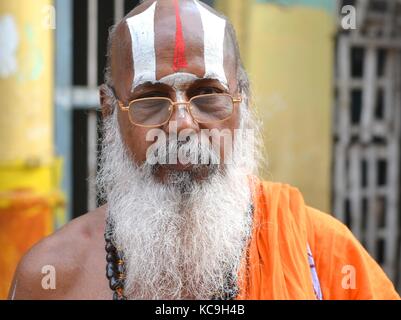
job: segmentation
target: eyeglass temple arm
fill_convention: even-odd
[[[114,96],[114,97],[117,101],[118,105],[120,109],[125,111],[129,110],[129,106],[126,106],[118,99],[116,91],[114,87],[107,84],[103,84],[106,86],[111,90]]]
[[[129,109],[129,106],[125,106],[122,102],[118,100],[118,104],[121,110],[126,111],[130,110]]]

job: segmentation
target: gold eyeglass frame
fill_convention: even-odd
[[[234,112],[235,105],[242,102],[242,98],[235,98],[231,95],[227,93],[214,93],[210,94],[199,95],[192,97],[189,101],[185,102],[175,102],[169,98],[165,97],[155,97],[147,98],[135,99],[129,102],[127,106],[119,100],[117,100],[119,106],[121,111],[127,111],[128,113],[132,104],[137,102],[150,100],[157,99],[165,100],[170,103],[169,112],[169,116],[167,120],[160,124],[154,125],[147,125],[139,124],[133,121],[129,112],[129,118],[131,123],[137,126],[147,128],[152,128],[159,127],[163,126],[169,122],[173,114],[175,107],[181,105],[185,105],[187,111],[191,116],[194,122],[200,124],[208,124],[219,123],[227,120],[231,118]],[[233,109],[230,115],[225,119],[207,122],[202,122],[197,120],[192,113],[192,107],[191,102],[196,98],[203,97],[214,96],[216,95],[223,96],[227,96],[231,98],[233,105]]]

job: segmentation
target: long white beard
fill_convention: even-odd
[[[108,203],[109,216],[115,227],[114,242],[123,249],[126,268],[125,295],[132,299],[209,299],[227,290],[227,280],[231,278],[236,282],[240,265],[251,230],[251,216],[249,212],[251,197],[247,176],[253,173],[256,167],[256,160],[252,154],[238,150],[241,146],[234,145],[234,163],[226,166],[224,173],[220,171],[213,173],[207,181],[198,182],[192,181],[189,173],[178,173],[173,177],[174,183],[163,184],[155,180],[152,173],[152,167],[146,164],[139,167],[134,163],[123,142],[120,135],[116,113],[104,120],[104,136],[101,168],[98,177],[99,187],[103,189]]]

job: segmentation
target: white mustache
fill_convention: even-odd
[[[187,137],[186,141],[184,141],[172,138],[167,140],[165,145],[159,145],[155,151],[154,149],[153,158],[158,159],[157,164],[161,165],[166,164],[177,164],[178,162],[184,164],[201,165],[220,164],[220,151],[215,148],[209,143],[204,143],[194,134]]]

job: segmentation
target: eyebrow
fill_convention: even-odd
[[[211,77],[208,77],[204,78],[198,78],[188,82],[188,87],[190,87],[200,83],[207,82],[213,82],[217,83],[221,86],[226,90],[228,91],[229,89],[228,84],[224,82],[222,82],[217,78]],[[164,83],[165,82],[156,81],[156,82],[152,84],[157,84],[166,85],[170,87],[173,87],[168,84]]]
[[[138,90],[140,91],[143,89],[148,88],[152,86],[162,86],[172,88],[174,87],[170,85],[159,80],[154,81],[156,82],[151,81],[147,81],[137,86],[132,93],[133,96],[136,95]],[[211,77],[207,77],[209,78],[201,78],[195,79],[192,81],[188,82],[188,87],[190,87],[197,84],[205,82],[216,82],[220,85],[226,90],[228,90],[229,89],[227,84],[226,83],[222,83],[219,79]]]
[[[228,91],[229,89],[228,85],[225,83],[223,83],[219,80],[215,78],[201,78],[196,80],[191,84],[192,86],[197,84],[199,83],[208,82],[212,81],[219,84],[224,90]]]
[[[142,93],[146,93],[146,89],[150,89],[150,86],[155,87],[161,89],[166,89],[166,87],[171,88],[166,84],[162,84],[164,83],[158,82],[147,81],[137,86],[134,90],[130,92],[129,99],[136,99],[134,98]]]

